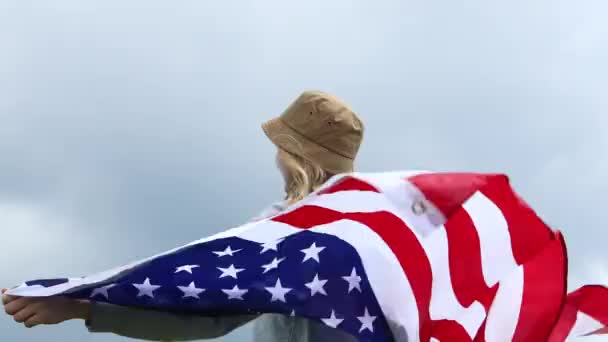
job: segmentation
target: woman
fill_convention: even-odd
[[[353,337],[341,331],[330,328],[320,323],[302,318],[285,316],[277,314],[249,315],[214,317],[204,317],[154,311],[65,298],[28,298],[3,295],[6,312],[28,328],[41,324],[57,324],[70,319],[84,319],[90,332],[109,332],[129,337],[148,340],[167,340],[178,341],[220,337],[255,318],[255,341],[264,342],[324,342],[357,341]],[[355,113],[344,103],[332,95],[317,91],[308,91],[303,93],[278,117],[263,124],[263,130],[278,149],[277,164],[284,178],[286,196],[284,201],[275,204],[255,219],[260,219],[280,213],[286,206],[302,199],[321,185],[332,175],[353,171],[353,163],[363,137],[363,125]]]

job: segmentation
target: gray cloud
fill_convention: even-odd
[[[303,89],[318,88],[334,92],[351,104],[367,122],[367,134],[358,167],[364,171],[412,168],[506,172],[520,191],[549,223],[562,230],[568,241],[572,284],[608,280],[603,223],[608,220],[601,195],[608,190],[606,91],[608,83],[605,5],[601,0],[575,4],[565,1],[490,3],[480,1],[436,4],[395,1],[361,3],[312,1],[298,5],[279,1],[226,3],[221,2],[97,1],[88,2],[61,0],[50,3],[7,1],[0,3],[0,228],[3,240],[0,282],[8,285],[36,276],[88,273],[161,251],[243,222],[263,206],[281,196],[281,182],[273,161],[273,148],[260,131],[260,123],[277,114]],[[2,316],[0,322],[7,340],[120,341],[118,337],[89,335],[76,323],[30,330],[23,329]],[[225,341],[245,339],[251,331],[244,329]]]

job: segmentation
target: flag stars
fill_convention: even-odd
[[[371,316],[368,311],[367,306],[365,309],[364,315],[356,318],[361,322],[361,327],[359,331],[359,332],[363,332],[364,330],[368,330],[373,333],[373,323],[377,318],[377,316]]]
[[[176,268],[176,271],[173,273],[186,272],[192,274],[192,269],[200,267],[200,265],[184,265]]]
[[[277,269],[280,263],[286,259],[287,258],[280,258],[282,259],[273,258],[275,259],[268,264],[260,266],[263,268],[264,268],[263,274],[264,274],[273,269]]]
[[[364,336],[371,336],[379,331],[384,319],[379,309],[360,296],[363,286],[369,287],[364,275],[364,267],[345,255],[334,261],[340,251],[339,245],[334,245],[320,237],[309,240],[305,234],[301,236],[307,239],[299,242],[294,248],[288,242],[283,246],[284,238],[261,244],[252,244],[253,248],[236,240],[228,240],[207,250],[204,259],[186,258],[161,265],[166,277],[157,276],[144,270],[143,275],[128,281],[125,285],[135,287],[129,293],[131,298],[147,303],[147,296],[155,303],[159,300],[184,305],[207,302],[217,305],[235,305],[245,313],[269,312],[277,309],[290,317],[298,315],[312,318],[331,328],[347,328]],[[91,298],[108,300],[111,295],[114,299],[120,292],[122,283],[115,281],[109,285],[109,281],[95,285],[88,290]],[[340,309],[341,304],[356,308],[354,312],[348,312]],[[211,278],[200,278],[196,275],[210,274]],[[314,308],[309,307],[310,301],[314,302]],[[276,253],[263,254],[272,250]],[[321,253],[324,260],[321,264]]]
[[[228,296],[228,300],[244,300],[243,297],[248,291],[247,289],[241,289],[236,285],[231,289],[222,289],[222,293],[223,292]]]
[[[106,298],[106,299],[110,299],[109,298],[108,290],[113,287],[117,285],[115,284],[110,284],[102,287],[96,288],[91,292],[90,298],[92,298],[98,295],[100,295]]]
[[[138,268],[117,278],[109,278],[83,288],[91,300],[128,300],[143,303],[166,304],[174,307],[207,306],[211,305],[220,309],[234,309],[247,313],[281,312],[285,315],[307,317],[331,328],[346,328],[353,333],[359,332],[363,336],[370,337],[384,328],[385,319],[371,292],[372,297],[358,295],[356,291],[365,293],[371,291],[362,264],[351,257],[350,249],[344,251],[339,244],[321,236],[309,238],[313,235],[301,234],[292,247],[289,237],[262,244],[247,241],[224,239],[219,245],[214,242],[211,246],[203,246],[195,253],[176,254],[175,258],[143,264]],[[78,279],[72,279],[71,283],[84,283]],[[324,260],[320,263],[321,253]],[[199,251],[205,251],[203,256]]]
[[[223,273],[218,277],[221,278],[227,277],[229,276],[235,279],[238,279],[238,273],[239,273],[245,270],[246,269],[235,268],[233,264],[232,264],[227,268],[222,268],[218,267],[217,269],[221,271]]]
[[[200,299],[199,294],[205,291],[205,289],[199,288],[197,288],[194,282],[190,282],[189,286],[183,287],[185,286],[178,286],[178,287],[184,294],[182,298],[187,298],[189,297],[193,298]]]
[[[229,256],[234,256],[235,253],[242,251],[242,249],[232,250],[230,245],[223,251],[214,251],[213,253],[217,255],[218,257]]]
[[[261,244],[262,248],[262,252],[261,250],[260,254],[263,254],[268,251],[272,250],[274,251],[278,251],[278,245],[285,239],[282,239],[284,238],[273,241],[264,243]]]
[[[141,284],[131,284],[138,289],[138,292],[137,297],[146,296],[151,297],[149,298],[154,298],[154,291],[161,287],[162,286],[150,284],[150,278],[146,278],[144,282]]]
[[[319,253],[325,249],[325,247],[318,247],[317,248],[316,243],[312,243],[312,245],[308,248],[300,250],[305,254],[304,258],[302,262],[306,262],[308,260],[312,259],[314,260],[318,263],[320,263],[319,257]]]
[[[355,268],[353,268],[351,274],[348,276],[343,276],[342,278],[346,281],[347,281],[349,286],[348,293],[349,293],[355,289],[356,289],[360,292],[362,292],[360,285],[362,279],[357,273]]]
[[[318,293],[327,296],[327,294],[324,288],[324,287],[328,280],[320,280],[318,276],[318,274],[316,274],[314,278],[311,282],[305,284],[305,286],[309,288],[311,291],[311,296],[313,296]]]
[[[286,302],[285,295],[293,289],[289,288],[284,288],[281,283],[280,279],[278,278],[274,287],[266,287],[265,289],[272,295],[271,302],[280,301],[285,303]]]
[[[328,326],[333,328],[337,328],[344,320],[345,319],[340,319],[336,317],[335,312],[333,309],[329,318],[326,318],[322,319],[323,324],[324,323]]]

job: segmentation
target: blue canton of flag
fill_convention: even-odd
[[[174,252],[150,260],[101,283],[77,288],[63,293],[71,298],[88,299],[120,305],[194,314],[217,315],[276,313],[313,319],[333,328],[341,329],[358,337],[360,341],[392,341],[390,330],[368,281],[358,253],[351,245],[332,235],[307,231],[303,231],[278,240],[262,244],[235,237],[223,238],[189,246]],[[69,281],[67,279],[52,279],[27,282],[27,286],[38,285],[47,287]]]

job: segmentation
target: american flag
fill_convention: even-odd
[[[240,313],[277,313],[308,318],[350,333],[362,341],[378,342],[393,341],[562,341],[575,336],[608,333],[608,288],[592,284],[567,295],[567,258],[564,240],[560,233],[549,228],[512,189],[506,176],[498,174],[406,172],[354,173],[335,176],[315,192],[277,215],[228,230],[146,259],[86,277],[28,281],[8,293],[23,296],[65,296],[136,307],[205,315],[226,315]]]

